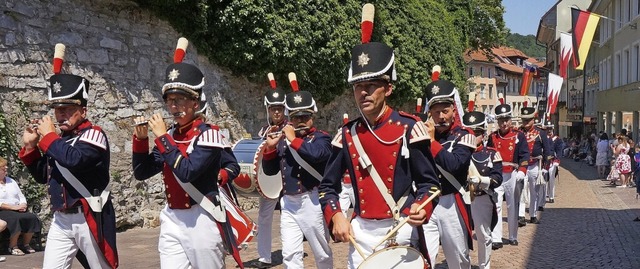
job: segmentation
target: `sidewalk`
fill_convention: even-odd
[[[640,213],[640,200],[635,200],[635,188],[614,188],[606,186],[607,182],[596,179],[596,168],[568,159],[562,159],[556,201],[552,204],[547,203],[545,211],[539,213],[540,225],[528,224],[520,229],[518,234],[519,246],[506,245],[501,249],[493,251],[491,268],[640,268],[640,222],[631,221]],[[118,248],[120,255],[120,268],[156,269],[160,267],[157,249],[157,241],[159,229],[133,229],[118,233]],[[20,257],[8,256],[6,261],[0,263],[0,268],[41,268],[43,251]],[[282,268],[281,245],[279,238],[279,212],[275,211],[273,228],[272,255],[275,268]],[[346,268],[346,256],[348,245],[343,243],[332,243],[335,268]],[[252,241],[246,250],[240,251],[245,264],[257,258],[256,243]],[[314,268],[313,255],[305,242],[305,251],[308,255],[304,260],[306,268]],[[436,263],[436,268],[447,268],[441,250]],[[473,266],[477,268],[477,249],[471,252]],[[246,212],[252,219],[257,219],[257,209]],[[236,268],[235,263],[227,257],[227,268]],[[507,231],[505,220],[504,227],[505,236]],[[81,268],[77,263],[73,268]]]

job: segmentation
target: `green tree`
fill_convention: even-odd
[[[147,8],[166,19],[180,32],[190,39],[200,52],[206,54],[212,62],[230,69],[235,74],[245,76],[266,86],[265,73],[273,72],[282,87],[289,71],[297,74],[301,89],[312,91],[321,101],[329,101],[349,87],[346,82],[351,48],[360,41],[359,25],[362,2],[353,0],[301,0],[297,1],[263,0],[136,0],[142,7]],[[488,8],[488,3],[496,0],[456,0],[450,3],[436,0],[381,0],[372,2],[376,7],[376,15],[373,40],[387,43],[395,49],[397,69],[399,80],[394,91],[392,103],[402,103],[421,95],[422,90],[430,81],[430,68],[437,63],[443,67],[443,76],[462,86],[464,78],[462,54],[468,44],[476,44],[468,40],[487,40],[493,42],[492,35],[499,36],[498,26],[503,25],[501,13]],[[488,19],[482,26],[471,25],[476,18]],[[494,23],[497,27],[485,27]],[[491,19],[499,13],[499,18]]]

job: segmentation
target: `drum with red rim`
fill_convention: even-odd
[[[407,246],[394,246],[378,250],[366,258],[358,267],[358,269],[398,268],[399,269],[427,269],[428,265],[420,252],[414,248]]]
[[[263,146],[265,141],[261,139],[244,139],[237,142],[232,149],[240,167],[240,173],[238,177],[232,181],[232,185],[237,191],[238,195],[245,197],[256,197],[261,196],[272,199],[279,198],[282,187],[282,177],[279,171],[276,175],[266,175],[261,167],[262,161]]]

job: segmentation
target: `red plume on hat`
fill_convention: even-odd
[[[431,77],[432,81],[438,81],[440,76],[441,68],[439,65],[435,65],[432,69],[432,72]]]
[[[475,110],[475,105],[476,93],[474,91],[470,91],[472,92],[469,92],[469,98],[468,103],[467,112],[471,112]]]
[[[186,38],[182,37],[180,38],[179,38],[176,49],[174,55],[174,63],[181,63],[186,53],[186,50],[188,45],[188,41]]]
[[[416,113],[422,113],[422,98],[417,98],[416,107]]]
[[[53,63],[53,73],[58,75],[61,71],[63,62],[64,62],[65,50],[66,49],[65,45],[61,43],[57,43],[55,46],[55,49]]]
[[[289,80],[291,87],[294,93],[295,92],[299,91],[299,88],[296,75],[292,72],[291,71],[288,75]]]
[[[348,115],[349,114],[345,113],[343,115],[343,124],[347,124],[349,120]]]
[[[504,97],[502,93],[498,93],[498,100],[500,104],[504,104],[505,102]]]
[[[277,86],[276,83],[273,73],[267,73],[270,84],[270,87],[275,90]]]
[[[361,31],[361,40],[363,44],[371,42],[370,41],[372,36],[374,16],[375,12],[375,8],[373,4],[368,3],[363,6],[362,12]]]

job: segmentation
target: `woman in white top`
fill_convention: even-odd
[[[608,136],[606,133],[602,133],[598,142],[596,146],[596,165],[598,173],[598,178],[603,179],[605,178],[606,169],[609,164],[609,158],[608,160],[609,150],[609,145]]]
[[[8,230],[10,234],[9,243],[9,252],[13,255],[23,256],[25,253],[33,253],[36,251],[28,245],[31,240],[34,232],[41,230],[41,223],[35,214],[27,211],[27,202],[16,181],[7,176],[7,162],[4,158],[0,157],[0,218],[6,222]],[[18,246],[18,240],[21,233],[23,236],[22,246]]]

